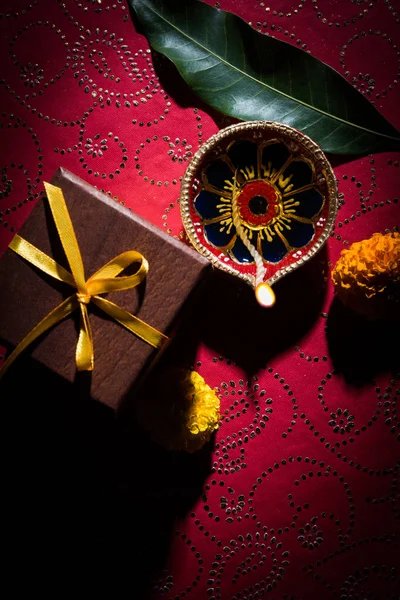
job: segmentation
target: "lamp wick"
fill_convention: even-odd
[[[232,196],[232,218],[237,234],[253,258],[256,266],[255,291],[256,298],[260,305],[266,307],[272,306],[275,302],[275,294],[269,284],[263,281],[266,273],[266,269],[261,256],[246,234],[240,219],[237,200],[240,193],[237,189],[237,174],[238,170],[236,170],[234,176],[234,184]]]

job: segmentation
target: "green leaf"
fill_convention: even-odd
[[[269,120],[287,124],[307,134],[326,152],[344,154],[362,154],[400,149],[400,133],[375,109],[373,105],[335,70],[302,50],[283,42],[257,32],[237,16],[194,0],[129,0],[152,47],[169,58],[175,65],[186,82],[203,101],[220,112],[242,120]]]

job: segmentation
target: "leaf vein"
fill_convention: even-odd
[[[245,72],[237,66],[229,62],[223,57],[206,46],[166,18],[152,6],[147,5],[146,7],[169,26],[174,29],[183,37],[189,39],[192,43],[216,58],[233,70],[241,73],[242,77],[253,81],[258,84],[275,93],[301,105],[308,109],[316,112],[321,115],[318,120],[306,127],[309,128],[324,117],[335,120],[343,124],[359,130],[368,133],[389,139],[399,141],[400,138],[369,129],[360,125],[348,121],[336,115],[330,114],[319,108],[311,105],[301,100],[295,98],[259,79]],[[243,40],[240,41],[243,45]]]

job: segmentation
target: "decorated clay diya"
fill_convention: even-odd
[[[210,260],[213,265],[242,279],[255,289],[258,301],[265,306],[271,306],[276,299],[271,286],[281,278],[305,263],[324,245],[333,227],[337,210],[337,185],[332,167],[318,145],[305,135],[286,125],[265,121],[256,121],[232,125],[223,129],[206,141],[193,157],[187,168],[182,182],[180,202],[182,220],[189,239],[196,250]]]

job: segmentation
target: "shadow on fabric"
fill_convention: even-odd
[[[176,402],[176,388],[165,383],[160,374],[174,368],[192,368],[199,344],[204,343],[217,353],[233,360],[251,375],[305,334],[319,314],[325,293],[326,253],[323,249],[316,257],[274,286],[278,302],[273,309],[264,309],[258,306],[251,288],[237,279],[214,269],[204,281],[192,302],[186,306],[171,346],[139,389],[132,389],[118,415],[90,398],[90,374],[80,372],[73,383],[69,383],[27,356],[20,356],[1,383],[2,413],[3,535],[3,547],[7,549],[7,562],[3,568],[15,581],[22,571],[30,590],[77,589],[103,592],[109,584],[114,598],[120,590],[133,590],[138,598],[146,600],[156,578],[166,562],[176,519],[187,514],[202,492],[205,478],[210,474],[213,439],[195,453],[169,451],[154,442],[134,418],[137,406],[146,402],[157,416],[158,407],[171,406]]]
[[[327,256],[324,247],[319,253],[300,268],[284,277],[273,286],[276,296],[276,304],[271,308],[264,308],[258,305],[253,290],[250,286],[234,277],[216,269],[207,282],[207,288],[203,294],[203,306],[198,309],[196,317],[200,340],[219,355],[229,358],[244,370],[250,377],[266,366],[271,359],[301,339],[310,328],[320,313],[326,292],[326,274]]]
[[[373,321],[369,320],[343,305],[339,299],[335,298],[328,313],[327,326],[327,338],[329,350],[335,370],[343,375],[347,382],[359,386],[369,381],[380,372],[393,372],[400,367],[399,341],[400,337],[400,322],[380,320]]]
[[[79,589],[93,594],[110,589],[112,598],[131,590],[135,598],[145,599],[160,569],[165,563],[176,517],[186,514],[201,492],[204,480],[210,469],[210,446],[193,455],[182,452],[169,452],[151,441],[141,428],[116,417],[110,409],[89,398],[90,376],[79,374],[73,385],[67,383],[27,357],[21,357],[4,378],[1,385],[2,411],[1,427],[2,517],[3,573],[32,592],[36,589],[42,593]]]

